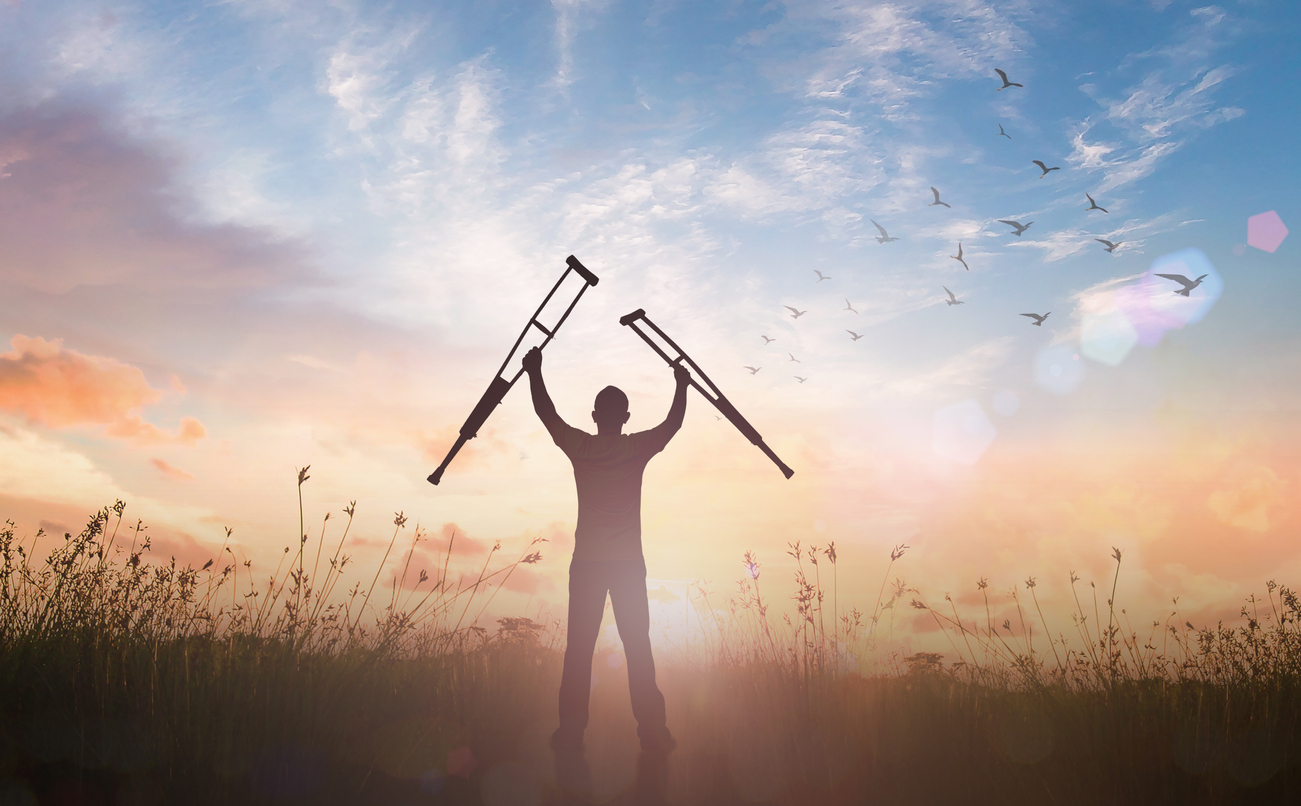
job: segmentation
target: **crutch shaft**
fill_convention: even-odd
[[[587,288],[598,283],[598,278],[571,254],[566,260],[567,268],[548,293],[515,342],[497,374],[461,428],[457,439],[440,465],[426,480],[437,486],[448,465],[468,440],[473,439],[522,373],[522,369],[508,380],[502,376],[530,328],[536,327],[546,335],[540,347],[544,347],[552,340]],[[570,271],[576,272],[585,282],[559,319],[549,329],[536,320],[564,282]]]
[[[788,480],[793,474],[793,470],[783,463],[766,444],[759,433],[737,410],[693,360],[668,336],[646,317],[644,309],[639,309],[620,318],[620,324],[629,327],[672,367],[682,363],[687,364],[713,392],[713,396],[693,378],[690,383],[703,397],[717,408],[750,442],[758,447],[776,464]],[[678,354],[676,358],[671,357],[640,328],[638,324],[644,324],[652,330],[673,350]]]
[[[493,379],[488,388],[461,428],[456,442],[439,467],[427,480],[437,486],[446,468],[456,454],[467,441],[477,436],[477,432],[481,428],[512,386],[512,382],[498,376]]]
[[[438,468],[426,478],[431,484],[438,485],[447,467],[468,439],[466,436],[460,435]]]

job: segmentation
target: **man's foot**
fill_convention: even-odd
[[[550,744],[553,749],[559,751],[575,752],[583,749],[582,737],[584,729],[561,726],[554,731],[550,740]]]
[[[641,749],[648,752],[667,753],[676,747],[677,743],[666,726],[662,726],[651,730],[644,730],[639,728],[638,732],[640,737]]]

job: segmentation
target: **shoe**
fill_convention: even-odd
[[[667,727],[660,727],[649,732],[639,730],[641,749],[648,752],[667,753],[675,748],[677,744]]]
[[[571,752],[583,750],[583,729],[562,726],[556,729],[551,736],[550,745],[553,750]]]

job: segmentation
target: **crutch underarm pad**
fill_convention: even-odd
[[[586,281],[590,286],[597,286],[599,278],[584,266],[574,255],[569,255],[565,262]]]
[[[626,326],[645,316],[645,310],[640,308],[620,318],[619,322],[621,325]]]

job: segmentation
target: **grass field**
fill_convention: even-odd
[[[473,626],[497,582],[538,553],[482,567],[475,582],[452,589],[447,565],[412,590],[381,584],[378,569],[338,592],[346,573],[346,523],[337,542],[299,540],[272,575],[235,562],[231,552],[203,570],[150,562],[146,532],[123,524],[121,502],[94,515],[80,536],[16,535],[10,523],[0,536],[0,804],[312,803],[407,804],[427,803],[942,804],[1301,803],[1297,737],[1301,670],[1301,603],[1289,588],[1271,583],[1237,628],[1162,624],[1160,640],[1121,631],[1114,609],[1076,613],[1077,641],[1039,639],[1032,648],[1005,624],[973,630],[949,600],[945,609],[900,584],[867,615],[835,606],[835,548],[791,548],[801,567],[792,587],[770,582],[750,558],[738,593],[725,602],[705,602],[704,652],[660,665],[659,678],[679,746],[668,756],[639,753],[620,657],[602,653],[595,659],[592,716],[584,754],[553,754],[546,741],[554,726],[563,637],[558,625],[503,617],[492,632]],[[884,657],[885,671],[865,676],[846,667],[847,657],[873,657],[875,627],[887,606],[929,611],[955,651]],[[794,617],[772,618],[767,599],[794,590]],[[406,525],[401,514],[394,521],[393,545]],[[1039,609],[1030,584],[1026,617]]]

